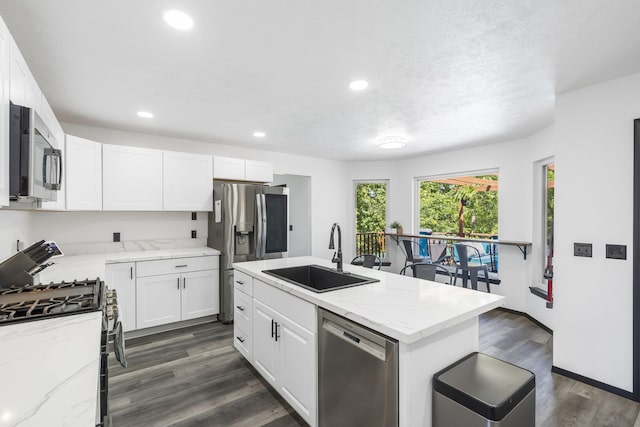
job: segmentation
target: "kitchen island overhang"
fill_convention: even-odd
[[[503,305],[504,297],[385,272],[349,265],[344,268],[348,272],[377,279],[379,282],[323,293],[316,293],[261,272],[265,270],[314,264],[332,267],[331,262],[315,257],[295,257],[233,264],[235,269],[266,284],[395,339],[399,341],[399,426],[431,426],[432,378],[435,373],[479,348],[478,315]]]

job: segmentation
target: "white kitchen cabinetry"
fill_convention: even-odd
[[[255,182],[273,182],[273,165],[270,163],[258,161],[245,160],[245,180]]]
[[[164,151],[163,156],[163,178],[164,210],[171,211],[213,211],[213,172],[212,157],[207,155]]]
[[[124,332],[136,329],[136,283],[135,262],[107,264],[105,268],[105,281],[107,288],[116,290],[119,310],[119,317],[122,323]]]
[[[0,206],[9,206],[9,111],[10,89],[11,82],[10,77],[11,60],[10,55],[10,35],[8,29],[0,17]]]
[[[213,168],[214,178],[219,179],[258,182],[273,182],[273,164],[265,162],[245,160],[225,157],[214,156]]]
[[[66,201],[66,210],[98,211],[102,209],[102,144],[67,134],[66,139],[65,161]]]
[[[317,409],[316,397],[317,393],[316,362],[317,358],[316,345],[316,309],[314,305],[253,278],[252,347],[252,363],[257,370],[311,426],[315,426]]]
[[[163,178],[162,151],[143,148],[104,144],[102,148],[103,180],[103,210],[145,211],[159,211],[163,209],[163,191],[162,186]]]
[[[11,81],[10,88],[10,96],[11,100],[14,104],[34,108],[39,114],[41,109],[42,94],[38,85],[31,73],[15,41],[11,37],[10,50],[11,61],[10,72],[10,77]]]
[[[167,260],[137,262],[136,311],[136,324],[139,329],[216,314],[219,312],[219,277],[218,273],[219,263],[218,256],[179,258]]]

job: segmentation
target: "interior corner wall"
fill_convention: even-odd
[[[640,117],[640,73],[560,95],[557,101],[556,128],[555,258],[556,264],[554,283],[554,345],[553,366],[632,392],[633,353],[632,349],[633,217],[633,120]],[[627,245],[627,260],[605,259],[605,247],[607,243]],[[573,242],[592,243],[593,258],[585,258],[573,256]]]
[[[349,210],[342,201],[347,200],[349,188],[345,183],[348,179],[346,162],[315,158],[223,144],[174,138],[66,123],[62,123],[65,133],[102,143],[133,146],[173,151],[189,152],[271,162],[274,166],[274,174],[283,174],[311,176],[311,255],[329,259],[333,253],[328,248],[329,233],[333,223],[346,224]],[[353,231],[348,227],[342,227],[343,235],[343,251],[351,254],[353,245]]]
[[[31,228],[31,218],[32,212],[28,211],[20,211],[16,210],[0,209],[0,261],[16,253],[16,247],[17,239],[25,243],[25,248],[35,242],[35,237],[40,241],[40,237],[33,235]]]

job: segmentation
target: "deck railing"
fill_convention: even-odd
[[[382,259],[386,257],[385,235],[384,232],[367,232],[365,233],[356,233],[356,255],[369,254],[376,255]]]

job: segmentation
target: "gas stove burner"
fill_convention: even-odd
[[[101,310],[104,305],[104,284],[99,278],[95,280],[90,280],[44,284],[19,288],[12,288],[0,290],[0,323],[23,320],[27,320],[60,315],[73,314],[83,312]]]

